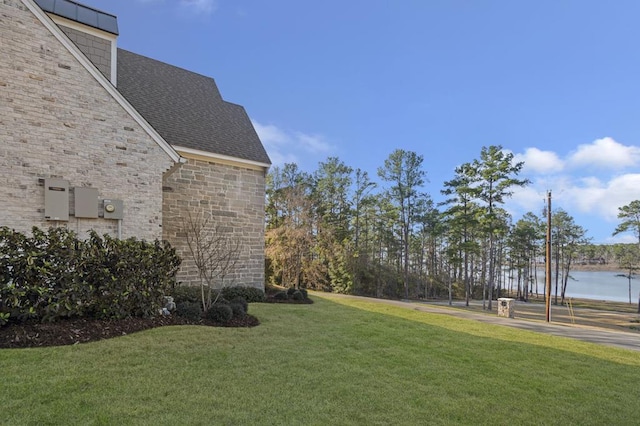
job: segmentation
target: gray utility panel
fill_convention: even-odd
[[[76,187],[74,189],[74,214],[76,218],[98,218],[98,190],[94,188]]]
[[[45,219],[53,221],[69,221],[69,182],[66,180],[51,178],[47,178],[45,181]]]

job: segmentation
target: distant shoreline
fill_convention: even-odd
[[[605,272],[610,271],[624,271],[617,263],[610,263],[612,264],[594,265],[586,265],[578,264],[572,265],[571,269],[579,271],[592,271],[596,272],[601,271]]]
[[[618,272],[625,273],[627,272],[616,263],[611,263],[609,264],[586,265],[580,264],[572,264],[570,269],[573,271],[604,272]],[[544,268],[544,264],[538,264],[538,268]]]

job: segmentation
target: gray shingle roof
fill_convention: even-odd
[[[208,77],[124,50],[118,48],[118,89],[124,96],[156,130],[166,141],[173,145],[266,164],[272,164],[250,120],[243,107],[223,100],[213,79]]]
[[[81,4],[71,0],[35,0],[39,7],[45,11],[104,31],[118,35],[117,17],[113,15]]]

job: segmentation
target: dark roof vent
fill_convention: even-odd
[[[71,0],[35,0],[39,7],[46,12],[95,28],[117,35],[118,35],[117,17],[113,15],[81,4]]]

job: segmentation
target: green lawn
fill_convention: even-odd
[[[156,329],[97,343],[55,348],[0,350],[0,424],[95,424],[202,425],[291,424],[335,425],[444,424],[637,425],[640,420],[640,353],[591,344],[363,301],[329,299],[313,293],[314,305],[250,304],[250,310],[263,324],[250,330],[184,326]]]

